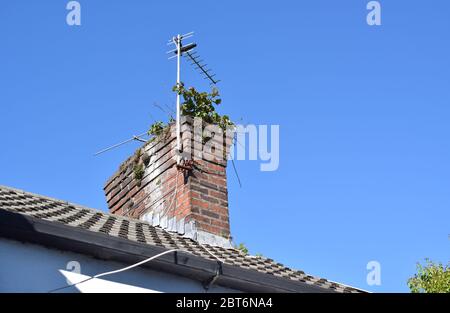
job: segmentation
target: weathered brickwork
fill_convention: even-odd
[[[197,229],[228,238],[230,233],[228,206],[228,197],[226,173],[226,160],[219,160],[208,154],[207,159],[194,159],[190,170],[177,167],[176,156],[176,139],[175,126],[172,125],[169,132],[163,134],[151,142],[144,144],[137,160],[135,155],[130,157],[121,165],[119,169],[106,183],[104,189],[110,212],[114,214],[139,218],[149,212],[170,218],[174,217],[178,220],[183,219],[187,222],[194,221]],[[203,140],[192,135],[188,137],[186,131],[192,125],[192,121],[183,121],[183,144],[185,148],[188,142],[194,143]],[[136,178],[135,164],[143,163],[142,158],[148,163],[144,165],[144,173],[140,179]],[[228,139],[225,146],[229,147],[231,143]]]

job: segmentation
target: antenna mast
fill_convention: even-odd
[[[173,37],[171,41],[168,42],[168,45],[173,44],[175,45],[175,49],[167,52],[170,53],[175,53],[175,56],[170,57],[170,59],[176,56],[177,58],[177,78],[176,85],[179,89],[181,82],[180,78],[181,66],[181,56],[184,52],[188,52],[196,47],[196,44],[192,43],[185,46],[183,46],[182,40],[193,36],[193,32],[182,35],[178,34],[179,35]],[[177,157],[177,164],[180,164],[181,160],[181,130],[180,119],[181,115],[180,110],[180,94],[181,93],[177,92],[176,107],[176,126],[177,138],[176,140],[178,156]]]
[[[204,78],[210,80],[211,84],[216,84],[220,81],[213,78],[216,75],[208,73],[212,70],[206,68],[206,64],[202,64],[202,60],[199,60],[199,56],[195,55],[196,52],[192,52],[193,49],[196,48],[197,44],[193,43],[188,44],[183,46],[183,39],[187,38],[192,37],[194,32],[190,32],[183,35],[178,34],[178,35],[169,40],[168,45],[174,44],[176,48],[167,52],[168,53],[175,53],[174,56],[169,57],[169,59],[177,57],[177,79],[176,86],[180,87],[181,82],[180,78],[181,56],[186,54],[193,66],[200,71]],[[177,143],[177,149],[178,153],[177,160],[177,164],[179,165],[181,161],[181,130],[180,119],[181,115],[180,110],[180,95],[181,94],[177,93],[176,106],[176,121]]]
[[[177,150],[180,154],[181,152],[181,135],[180,114],[180,94],[181,93],[177,92],[176,107],[176,119],[177,141]],[[180,71],[181,53],[182,37],[178,34],[176,38],[177,39],[173,38],[173,41],[177,48],[177,81],[176,83],[178,88],[180,88]],[[177,157],[177,164],[180,164],[181,159],[179,154]]]
[[[181,81],[180,77],[181,67],[181,56],[186,54],[191,63],[204,77],[206,79],[210,80],[211,84],[217,84],[219,80],[214,79],[215,74],[210,74],[211,70],[206,67],[207,65],[202,63],[195,51],[191,52],[197,46],[194,42],[183,46],[183,40],[193,36],[194,32],[190,32],[183,35],[178,34],[168,41],[167,45],[175,44],[175,49],[166,52],[176,54],[168,58],[171,59],[177,56],[177,78],[176,83],[177,87],[180,87]],[[181,116],[180,107],[180,94],[177,92],[176,109],[176,120],[177,142],[177,164],[180,165],[181,161],[181,129],[180,120]],[[146,142],[146,140],[142,139],[147,133],[133,136],[129,139],[94,153],[98,155],[123,145],[134,140],[135,141]]]

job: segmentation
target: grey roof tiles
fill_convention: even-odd
[[[363,292],[358,289],[309,275],[301,271],[291,269],[268,258],[245,255],[239,250],[206,245],[201,245],[192,239],[186,238],[175,232],[169,232],[159,227],[152,226],[144,221],[113,215],[55,199],[22,191],[8,187],[0,186],[0,209],[41,219],[104,234],[150,245],[154,245],[170,249],[176,248],[186,251],[203,258],[215,260],[214,256],[222,260],[227,264],[295,281],[299,281],[340,292]]]

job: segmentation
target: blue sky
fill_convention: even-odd
[[[175,62],[166,60],[166,42],[173,34],[195,31],[198,50],[222,81],[219,85],[223,100],[221,112],[250,124],[280,124],[280,168],[274,172],[261,172],[257,161],[240,161],[236,163],[243,185],[240,189],[233,172],[229,171],[229,190],[232,233],[236,242],[244,242],[252,253],[261,253],[287,265],[323,277],[373,291],[408,291],[405,280],[415,272],[415,263],[427,257],[444,263],[450,259],[450,122],[450,25],[448,1],[382,1],[382,25],[370,27],[366,22],[366,0],[336,1],[315,0],[301,1],[81,1],[81,27],[66,25],[66,0],[53,1],[3,1],[0,5],[0,130],[2,137],[0,160],[0,184],[11,186],[100,209],[107,210],[102,190],[103,183],[125,158],[137,148],[136,142],[98,157],[92,156],[95,151],[147,130],[153,120],[167,117],[152,104],[175,105],[171,90],[175,77]],[[381,263],[381,286],[368,286],[366,264],[373,259]],[[183,82],[204,90],[209,87],[187,64],[182,67]]]

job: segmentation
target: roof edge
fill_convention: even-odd
[[[0,210],[0,237],[44,245],[45,246],[88,255],[106,260],[114,260],[126,263],[136,263],[161,252],[169,250],[165,248],[132,241],[65,225],[35,218],[21,214]],[[331,293],[336,292],[312,284],[296,281],[222,263],[222,272],[215,283],[221,286],[248,292],[311,292]],[[206,282],[217,274],[217,261],[207,259],[182,251],[164,256],[142,266],[149,268],[182,276],[202,282]]]

